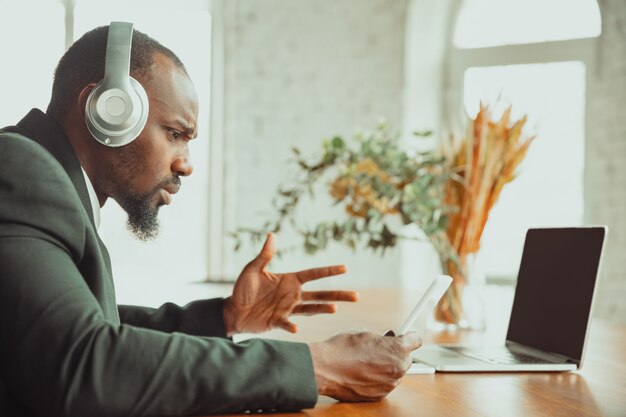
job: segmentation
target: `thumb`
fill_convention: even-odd
[[[402,344],[409,352],[418,349],[422,345],[422,341],[420,336],[415,332],[407,332],[405,335],[399,336],[400,341]]]
[[[274,233],[269,233],[262,249],[258,256],[248,264],[255,269],[264,270],[270,262],[275,254],[276,250],[274,244]]]

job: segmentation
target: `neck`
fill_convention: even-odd
[[[107,193],[103,189],[100,173],[102,169],[97,161],[103,160],[102,155],[98,155],[100,146],[91,136],[82,119],[69,116],[60,123],[82,167],[85,171],[95,190],[100,207],[103,207],[108,197]]]

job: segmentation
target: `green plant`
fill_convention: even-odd
[[[323,141],[321,157],[311,160],[303,155],[299,149],[293,147],[293,152],[300,176],[290,186],[280,186],[272,204],[278,215],[275,219],[267,221],[259,228],[242,227],[232,234],[236,241],[235,248],[240,249],[243,235],[248,235],[254,243],[262,240],[268,232],[278,233],[288,224],[302,236],[305,252],[312,254],[327,247],[329,241],[341,242],[355,250],[360,243],[375,251],[394,247],[400,239],[410,239],[399,230],[393,230],[388,221],[393,216],[398,217],[403,225],[416,224],[431,242],[442,260],[457,259],[445,235],[449,215],[455,208],[444,204],[445,185],[453,175],[450,171],[445,158],[437,152],[410,152],[402,149],[399,135],[391,132],[387,124],[381,122],[372,133],[358,133],[350,143],[339,136]],[[319,222],[314,227],[304,227],[294,214],[305,193],[314,197],[314,187],[321,181],[327,181],[329,193],[335,203],[344,205],[347,215],[342,218]],[[415,132],[416,140],[428,135],[432,132]]]

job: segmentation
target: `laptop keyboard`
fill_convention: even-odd
[[[529,355],[511,351],[505,348],[497,349],[474,349],[470,348],[449,346],[445,348],[462,355],[487,362],[491,363],[508,364],[523,364],[546,363],[550,363],[550,361]]]

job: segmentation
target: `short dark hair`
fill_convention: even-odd
[[[61,58],[55,70],[51,98],[46,112],[60,123],[63,119],[82,89],[90,83],[96,83],[104,78],[104,72],[108,32],[109,26],[101,26],[86,33],[71,46]],[[167,57],[178,67],[187,73],[184,65],[172,51],[142,32],[134,30],[131,50],[130,73],[134,79],[150,77],[155,53],[158,52],[163,54]]]

